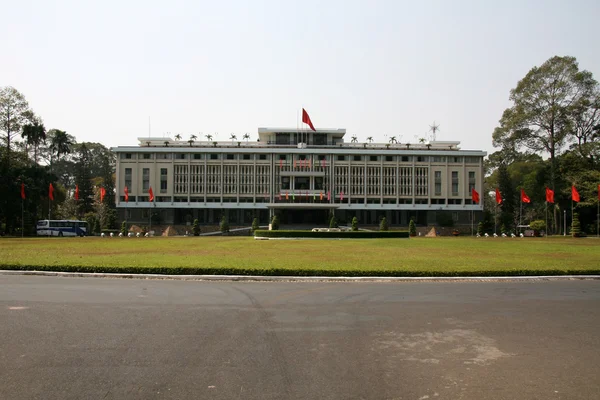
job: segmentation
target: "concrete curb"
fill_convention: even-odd
[[[316,276],[274,276],[220,275],[174,275],[152,274],[129,274],[107,273],[90,273],[43,271],[0,270],[0,275],[50,276],[61,277],[104,278],[135,279],[172,280],[197,281],[239,281],[262,282],[420,282],[451,281],[524,281],[542,280],[553,281],[576,280],[600,280],[600,275],[578,275],[534,276],[464,277],[338,277]]]

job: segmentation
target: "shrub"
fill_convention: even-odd
[[[351,226],[352,231],[358,231],[358,221],[357,217],[353,217],[352,222],[352,228]]]
[[[574,237],[579,237],[581,234],[581,228],[578,213],[574,213],[573,216],[572,224],[570,234]]]
[[[279,230],[279,219],[277,215],[274,215],[271,221],[271,229],[274,230]]]
[[[330,220],[329,228],[336,228],[340,227],[338,225],[337,218],[336,220],[335,216],[332,216]]]
[[[416,236],[416,226],[413,219],[411,219],[409,223],[409,232],[410,236]]]
[[[251,227],[252,232],[254,232],[259,229],[259,225],[258,218],[254,218],[252,224],[252,229]]]
[[[484,226],[483,222],[479,222],[478,225],[477,229],[477,233],[478,235],[483,236],[485,232],[484,231]]]
[[[388,222],[387,224],[387,219],[384,217],[383,217],[380,223],[380,228],[379,226],[380,231],[388,231],[389,229]]]
[[[229,232],[230,228],[227,220],[225,216],[222,216],[222,218],[220,224],[220,230],[222,233],[226,233]]]
[[[385,232],[377,231],[360,231],[352,232],[354,231],[326,232],[317,232],[298,230],[280,230],[276,231],[260,230],[255,231],[255,236],[259,237],[278,238],[282,237],[295,238],[345,238],[349,239],[382,238],[409,238],[408,232],[404,231],[389,231]]]
[[[534,232],[535,235],[538,236],[540,232],[541,231],[546,229],[546,222],[543,220],[535,220],[530,222],[530,227]]]
[[[200,232],[200,228],[199,224],[198,219],[194,219],[192,227],[192,231],[194,236],[199,236]]]
[[[128,235],[127,234],[128,229],[127,228],[127,222],[125,221],[123,221],[121,225],[120,233],[124,236]]]

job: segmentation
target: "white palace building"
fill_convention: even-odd
[[[345,139],[346,129],[319,129],[312,131],[284,128],[258,128],[258,141],[178,141],[162,138],[139,138],[138,146],[120,146],[112,149],[117,155],[116,178],[118,216],[133,223],[147,223],[152,213],[163,224],[187,224],[197,218],[201,224],[217,224],[224,214],[231,225],[250,225],[256,216],[263,225],[275,214],[279,215],[281,224],[300,224],[325,225],[331,212],[342,223],[349,223],[355,215],[361,225],[375,225],[385,216],[390,225],[407,225],[412,217],[420,225],[435,225],[438,219],[452,217],[457,224],[471,224],[472,214],[478,220],[484,205],[471,202],[471,188],[483,194],[483,159],[486,153],[478,150],[460,150],[460,142],[440,141],[416,144],[402,143],[348,143]],[[149,201],[150,187],[154,195],[154,201]],[[130,197],[125,202],[125,186]]]

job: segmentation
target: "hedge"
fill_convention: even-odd
[[[393,238],[409,238],[409,233],[405,231],[351,231],[329,232],[319,232],[296,230],[257,230],[254,234],[255,237],[277,238],[327,238],[360,239],[365,239],[384,238],[388,239]]]
[[[514,269],[500,270],[470,270],[438,271],[376,270],[299,269],[272,268],[266,269],[240,268],[220,268],[216,267],[208,268],[184,267],[129,267],[95,266],[55,265],[23,265],[13,264],[0,266],[0,269],[8,270],[65,272],[78,273],[101,273],[179,275],[233,275],[284,276],[363,277],[475,277],[522,276],[549,276],[572,275],[600,275],[600,269],[590,270],[579,270],[575,269],[557,270]]]

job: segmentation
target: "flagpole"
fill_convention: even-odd
[[[521,198],[520,205],[520,211],[519,228],[519,233],[521,233],[520,230],[521,228],[520,227],[522,224],[522,210],[523,198]],[[522,195],[521,197],[523,197]]]
[[[474,234],[473,230],[474,214],[473,209],[472,210],[471,223],[472,237]]]
[[[546,224],[546,237],[548,234],[548,201],[546,200],[545,214]]]
[[[22,239],[24,235],[24,199],[22,199]]]
[[[498,205],[496,201],[495,208],[495,214],[494,223],[495,221],[494,228],[494,233],[497,234],[497,211]]]

